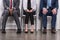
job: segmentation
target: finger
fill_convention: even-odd
[[[43,14],[46,14],[46,12],[43,12]]]

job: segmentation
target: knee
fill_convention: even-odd
[[[13,14],[11,15],[17,15],[17,10],[13,10]]]
[[[13,14],[17,13],[17,10],[13,10]]]
[[[3,14],[1,15],[6,16],[10,13],[9,12],[8,10],[4,10]]]
[[[8,10],[4,10],[4,13],[9,13],[9,11]]]
[[[56,16],[58,14],[52,14],[52,16]]]
[[[47,17],[47,15],[45,14],[43,14],[42,17]]]

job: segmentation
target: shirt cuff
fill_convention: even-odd
[[[44,7],[43,9],[48,9]]]
[[[9,7],[6,8],[9,9]]]
[[[58,8],[53,8],[56,9]]]
[[[16,9],[14,6],[13,9]]]

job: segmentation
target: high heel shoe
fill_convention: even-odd
[[[28,33],[28,29],[27,32],[25,29],[25,33]]]
[[[30,33],[34,33],[34,30],[31,30]]]

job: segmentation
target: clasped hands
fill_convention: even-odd
[[[48,11],[47,8],[43,8],[42,12],[43,14],[47,14]],[[55,8],[50,11],[54,14],[58,13],[57,12],[56,8]]]
[[[13,9],[11,9],[9,8],[10,15],[12,15]]]
[[[32,12],[33,10],[32,9],[30,10],[27,9],[26,11],[28,12]]]

